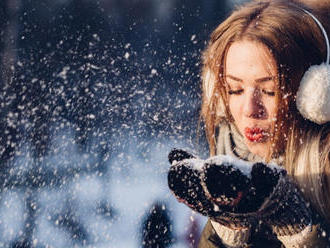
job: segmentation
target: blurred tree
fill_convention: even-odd
[[[143,221],[142,226],[142,238],[141,240],[143,248],[165,248],[170,246],[173,242],[173,238],[171,222],[169,218],[168,213],[164,204],[160,203],[155,203],[151,208],[146,214]]]
[[[17,57],[16,50],[18,31],[18,15],[20,10],[21,4],[20,0],[2,0],[0,3],[0,48],[1,66],[0,64],[1,72],[1,81],[2,85],[8,83],[12,80],[13,72],[13,67]]]
[[[18,142],[20,138],[19,135],[17,122],[18,114],[15,110],[14,106],[17,101],[17,96],[15,90],[12,86],[14,71],[14,65],[17,61],[17,50],[18,28],[18,15],[21,5],[21,0],[2,0],[0,3],[0,169],[0,184],[2,184],[5,179],[8,172],[8,167],[6,164],[7,160],[12,157]]]
[[[25,201],[26,213],[24,229],[22,233],[14,240],[10,246],[10,248],[29,248],[33,247],[33,245],[32,236],[36,225],[35,224],[35,219],[37,215],[37,209],[38,202],[37,204],[36,194],[35,194],[30,190],[26,190],[25,195]]]

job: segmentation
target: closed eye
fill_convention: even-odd
[[[262,92],[263,93],[270,96],[275,96],[275,92],[273,91],[268,91],[263,89]]]
[[[243,93],[243,89],[238,89],[240,90],[228,90],[228,94],[231,95],[238,95],[242,93]]]

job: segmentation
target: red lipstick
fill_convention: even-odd
[[[247,127],[246,129],[245,127],[245,136],[249,141],[254,142],[260,142],[264,140],[268,133],[261,128],[257,127],[251,128]]]

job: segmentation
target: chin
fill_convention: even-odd
[[[254,142],[246,141],[246,144],[250,152],[262,158],[267,158],[267,157],[269,153],[269,147],[270,147],[268,142],[262,142],[264,143],[258,142]]]

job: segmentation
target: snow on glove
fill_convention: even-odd
[[[168,157],[171,164],[168,174],[168,184],[170,189],[179,201],[184,203],[192,209],[203,215],[210,217],[213,220],[223,225],[233,227],[247,227],[252,225],[256,221],[253,216],[237,213],[232,213],[228,212],[233,209],[225,204],[219,204],[215,199],[205,192],[205,186],[202,180],[204,172],[203,171],[206,166],[205,161],[183,150],[175,149],[169,153]],[[240,182],[239,186],[245,188],[247,187],[249,182],[248,178],[239,171],[231,176],[235,177]]]
[[[274,232],[279,236],[292,235],[300,232],[307,227],[311,225],[311,214],[301,194],[298,189],[288,176],[285,170],[275,165],[267,165],[263,163],[252,163],[225,156],[215,156],[205,161],[202,171],[201,176],[202,185],[207,198],[209,198],[214,202],[222,209],[231,213],[230,216],[237,214],[242,214],[249,218],[255,218],[271,227]]]
[[[206,197],[203,189],[201,183],[200,172],[200,168],[203,164],[203,160],[202,160],[191,154],[183,150],[173,149],[168,156],[169,161],[172,165],[169,170],[168,175],[168,184],[170,189],[174,194],[179,201],[184,203],[195,211],[196,211],[204,215],[208,215],[212,213],[214,207],[212,202]]]

